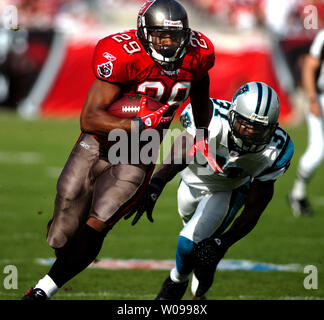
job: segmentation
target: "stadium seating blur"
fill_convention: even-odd
[[[18,110],[21,115],[27,118],[44,117],[78,117],[88,90],[94,79],[91,67],[91,58],[96,41],[109,34],[136,27],[136,15],[143,0],[2,0],[0,6],[0,14],[10,5],[16,6],[18,10],[18,30],[9,30],[0,17],[0,108]],[[308,5],[315,5],[319,13],[318,29],[324,26],[322,19],[324,8],[322,1],[298,0],[280,1],[258,0],[181,0],[188,10],[191,27],[202,32],[211,38],[215,46],[216,54],[215,66],[211,71],[211,95],[220,98],[229,99],[237,87],[248,81],[263,81],[271,85],[279,94],[282,110],[281,121],[295,122],[295,96],[300,88],[300,66],[314,36],[318,30],[308,30],[302,25],[306,15],[304,8]]]

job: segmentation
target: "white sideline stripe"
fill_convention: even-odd
[[[128,294],[112,293],[107,291],[95,292],[78,292],[74,293],[68,292],[63,287],[55,296],[53,300],[62,298],[67,297],[73,298],[73,297],[77,298],[92,297],[101,297],[119,299],[124,299],[135,300],[139,298],[138,295],[133,294]],[[236,296],[223,296],[217,297],[217,300],[324,300],[324,297],[310,296],[261,296],[240,295]],[[0,297],[3,296],[20,297],[21,299],[21,294],[13,292],[0,292]],[[146,299],[150,300],[156,297],[156,293],[141,295],[141,300]]]
[[[42,157],[40,153],[32,152],[0,152],[0,163],[21,164],[38,164],[42,161]]]
[[[98,261],[93,263],[88,267],[93,268],[100,268],[114,270],[128,269],[149,270],[169,270],[175,267],[175,260],[154,260],[132,259],[127,260],[125,259],[119,259],[103,258]],[[218,271],[228,270],[232,271],[236,270],[255,271],[278,271],[301,272],[303,269],[301,265],[297,264],[290,264],[282,265],[266,263],[257,262],[246,260],[222,259],[217,268]],[[47,259],[39,258],[35,260],[38,264],[45,265],[52,265],[56,259],[52,258]]]

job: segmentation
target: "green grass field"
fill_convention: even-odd
[[[48,271],[50,267],[37,264],[35,259],[55,257],[53,251],[47,244],[45,238],[46,225],[52,214],[57,178],[79,134],[79,121],[57,121],[53,120],[33,121],[25,121],[10,113],[0,113],[0,300],[17,300]],[[264,213],[255,229],[246,237],[232,247],[224,258],[229,259],[242,259],[275,264],[286,264],[315,265],[318,271],[318,289],[304,289],[303,282],[307,275],[302,271],[292,272],[217,271],[215,281],[208,295],[208,299],[241,299],[246,300],[271,299],[324,299],[324,240],[323,236],[324,216],[323,165],[310,184],[310,199],[316,212],[315,217],[295,219],[286,204],[286,195],[292,185],[298,160],[306,145],[307,133],[305,125],[293,128],[287,128],[295,144],[295,154],[290,169],[276,184],[274,199]],[[178,181],[172,181],[164,192],[155,209],[155,221],[152,225],[147,219],[143,219],[133,228],[128,221],[121,220],[108,235],[98,258],[139,259],[159,259],[174,260],[177,236],[182,226],[176,210],[176,190]],[[90,268],[84,271],[68,283],[55,295],[52,299],[133,300],[153,300],[162,283],[168,274],[168,270],[111,270]],[[4,268],[8,265],[15,265],[18,271],[18,289],[5,289],[7,275]],[[188,291],[184,299],[190,299]]]

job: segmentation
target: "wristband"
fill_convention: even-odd
[[[150,185],[156,188],[158,193],[160,194],[165,185],[165,183],[162,179],[158,178],[155,178],[153,177],[150,182]]]

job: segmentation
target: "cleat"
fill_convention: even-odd
[[[307,198],[301,199],[297,199],[293,198],[291,194],[288,194],[288,202],[291,208],[292,212],[295,217],[306,216],[311,216],[313,213],[313,211]]]
[[[42,289],[38,288],[30,288],[25,294],[22,298],[21,300],[34,300],[43,301],[48,299],[46,294]]]
[[[191,299],[194,300],[207,300],[207,298],[205,294],[202,294],[198,296],[199,291],[207,292],[209,288],[209,286],[207,286],[207,288],[202,290],[201,287],[201,283],[200,285],[199,281],[196,276],[195,273],[193,273],[191,285]],[[198,290],[199,286],[201,288]]]
[[[164,282],[160,291],[158,295],[155,299],[156,300],[181,300],[181,299],[185,293],[189,283],[189,279],[184,282],[179,283],[173,282],[169,276]]]

